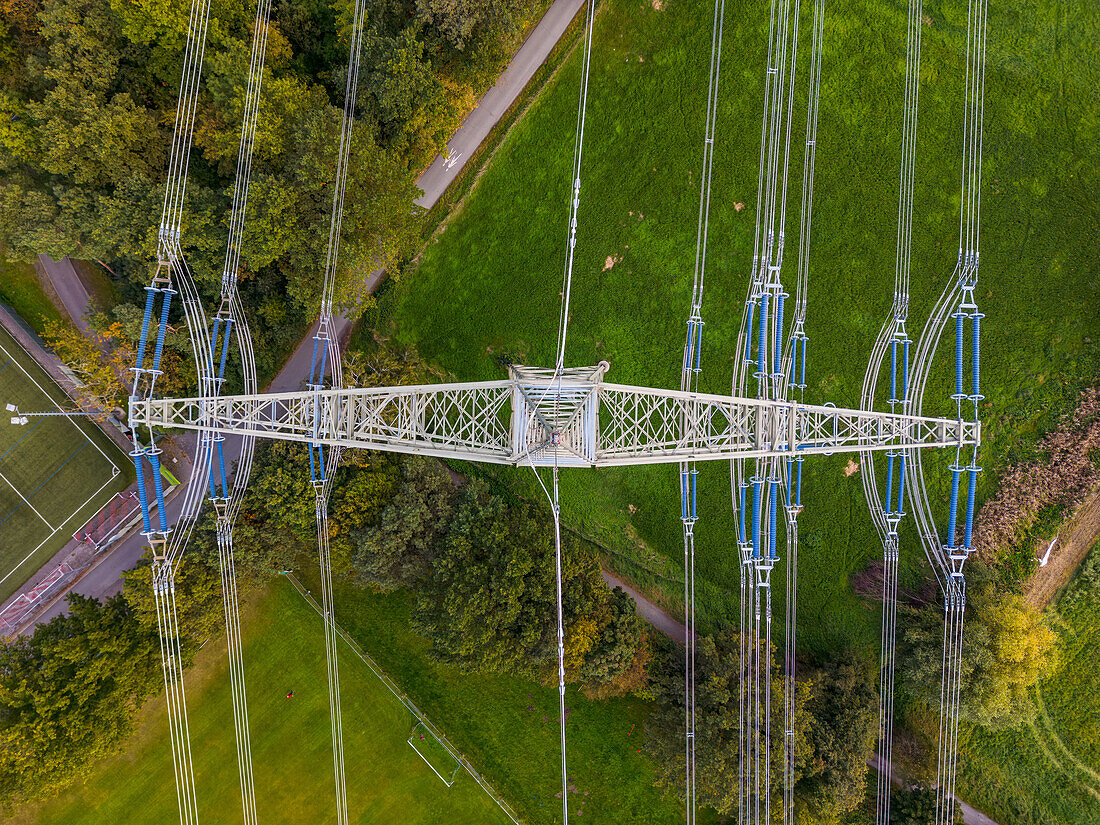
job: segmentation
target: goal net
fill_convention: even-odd
[[[407,740],[409,745],[414,749],[437,776],[449,787],[453,784],[460,768],[461,764],[450,748],[443,744],[435,734],[421,722],[416,724]]]

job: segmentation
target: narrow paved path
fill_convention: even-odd
[[[635,601],[638,614],[655,629],[678,644],[684,644],[686,637],[686,626],[681,622],[675,619],[660,607],[606,569],[602,569],[601,573],[604,580],[611,588],[619,587]]]
[[[556,0],[518,51],[495,85],[485,94],[448,143],[447,152],[436,159],[416,182],[425,194],[415,202],[427,209],[434,205],[467,161],[508,109],[542,64],[586,0]]]
[[[80,279],[70,258],[66,256],[59,261],[54,261],[45,254],[39,254],[35,267],[43,272],[62,302],[64,309],[78,329],[87,337],[90,332],[87,318],[91,311],[90,296],[84,285]]]

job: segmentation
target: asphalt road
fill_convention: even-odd
[[[434,205],[471,155],[480,145],[544,61],[586,0],[557,0],[529,36],[492,89],[484,95],[478,105],[467,117],[448,143],[448,151],[436,159],[416,182],[425,194],[415,202],[427,209]]]
[[[434,205],[499,119],[508,109],[553,48],[585,0],[556,0],[521,47],[497,83],[481,100],[449,142],[446,156],[440,156],[416,181],[425,194],[416,202],[427,209]],[[122,541],[69,591],[102,599],[119,592],[122,587],[121,573],[135,566],[144,554],[146,545],[143,535],[134,533]],[[38,258],[69,314],[86,335],[89,296],[67,257],[56,263],[43,254]],[[317,327],[316,322],[267,390],[274,393],[301,390],[308,377],[312,352],[312,339]],[[179,495],[166,502],[168,524],[178,521],[183,496]],[[229,437],[225,445],[227,467],[239,458],[239,439]],[[38,621],[45,622],[67,610],[64,599],[57,601]],[[345,316],[335,318],[335,335],[341,339],[352,326]],[[372,292],[385,274],[380,269],[369,276],[368,287]],[[194,435],[178,437],[189,455],[193,455]]]
[[[90,335],[87,320],[90,304],[90,296],[79,278],[71,261],[67,255],[59,261],[54,261],[45,254],[39,254],[37,264],[48,278],[74,323],[85,336]]]

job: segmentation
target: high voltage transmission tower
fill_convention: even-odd
[[[975,300],[979,255],[981,145],[987,0],[969,0],[958,263],[915,345],[907,335],[922,1],[909,1],[894,302],[871,352],[859,410],[806,403],[810,243],[825,21],[825,0],[806,0],[812,8],[798,232],[792,295],[785,287],[789,172],[799,44],[800,0],[770,0],[753,256],[729,395],[701,393],[702,309],[721,68],[724,0],[715,0],[693,283],[679,390],[606,383],[608,364],[567,368],[565,361],[575,246],[578,238],[582,159],[595,5],[589,0],[586,12],[556,362],[552,367],[512,366],[506,380],[361,389],[342,387],[341,352],[334,333],[333,303],[364,21],[364,0],[355,1],[321,308],[306,391],[258,394],[254,355],[237,283],[270,8],[270,0],[258,0],[220,306],[208,323],[181,247],[182,213],[210,0],[193,0],[154,277],[148,289],[129,412],[145,533],[153,550],[153,571],[181,824],[198,823],[175,599],[175,576],[207,486],[216,515],[244,822],[257,822],[233,550],[233,529],[258,437],[307,444],[318,533],[338,824],[349,821],[327,519],[328,498],[342,449],[362,448],[531,468],[550,502],[554,522],[563,822],[568,822],[559,470],[657,463],[678,464],[685,566],[684,763],[687,825],[694,825],[696,809],[694,564],[698,461],[729,460],[740,584],[738,822],[772,823],[772,572],[782,562],[786,572],[783,666],[783,823],[794,823],[793,771],[798,534],[804,460],[815,454],[859,453],[866,497],[884,548],[882,663],[880,671],[878,825],[888,823],[899,528],[908,501],[944,598],[945,619],[936,823],[948,825],[953,807],[966,560],[974,551],[972,540],[980,427],[978,420],[980,319]],[[199,450],[178,521],[170,526],[166,517],[154,429],[197,430]],[[154,391],[174,297],[182,305],[194,351],[199,396],[159,399]],[[955,417],[922,416],[924,395],[934,355],[949,320],[955,323]],[[942,537],[927,494],[921,452],[928,448],[954,451],[947,529]],[[245,394],[222,394],[231,340],[240,352]],[[149,470],[158,507],[155,522],[144,478]],[[884,411],[879,381],[888,373],[890,386]]]

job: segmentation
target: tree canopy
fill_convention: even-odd
[[[868,759],[873,751],[877,726],[877,702],[868,665],[851,652],[844,652],[820,666],[802,668],[795,690],[792,781],[795,785],[797,822],[824,825],[841,822],[863,802]],[[730,814],[738,805],[739,742],[739,634],[725,629],[711,636],[700,636],[696,646],[696,788],[698,803],[714,807],[721,814]],[[659,704],[647,724],[647,749],[658,765],[656,785],[684,800],[684,664],[680,650],[666,656],[655,676]],[[773,799],[782,799],[784,734],[782,676],[772,661],[771,781]]]
[[[188,25],[187,3],[150,0],[4,0],[0,5],[0,251],[27,262],[40,253],[106,261],[118,287],[118,303],[139,313],[152,265]],[[350,309],[361,303],[366,276],[377,267],[392,267],[410,254],[419,237],[421,208],[415,206],[417,173],[431,162],[515,47],[520,29],[542,5],[531,0],[498,0],[485,4],[407,2],[372,4],[368,15],[342,225],[337,292]],[[315,315],[326,256],[351,20],[350,0],[330,4],[309,0],[288,0],[272,7],[240,269],[241,291],[252,325],[261,376],[271,371],[300,335],[302,320]],[[205,298],[212,301],[221,279],[247,83],[253,20],[251,7],[212,0],[183,220],[182,247]]]
[[[970,568],[968,578],[968,598],[963,637],[960,718],[991,729],[1015,728],[1034,718],[1036,711],[1028,692],[1054,663],[1056,638],[1038,612],[1028,606],[1019,594],[998,589],[989,570],[978,562]],[[903,656],[899,658],[899,674],[906,691],[929,708],[938,708],[942,678],[943,605],[933,602],[923,607],[909,610],[901,636]]]
[[[132,730],[133,711],[162,686],[157,637],[138,618],[126,598],[121,594],[103,603],[74,594],[69,597],[69,613],[37,627],[33,636],[0,642],[0,802],[9,802],[18,797],[36,798],[48,795],[68,781],[86,775],[94,762],[114,753]]]

